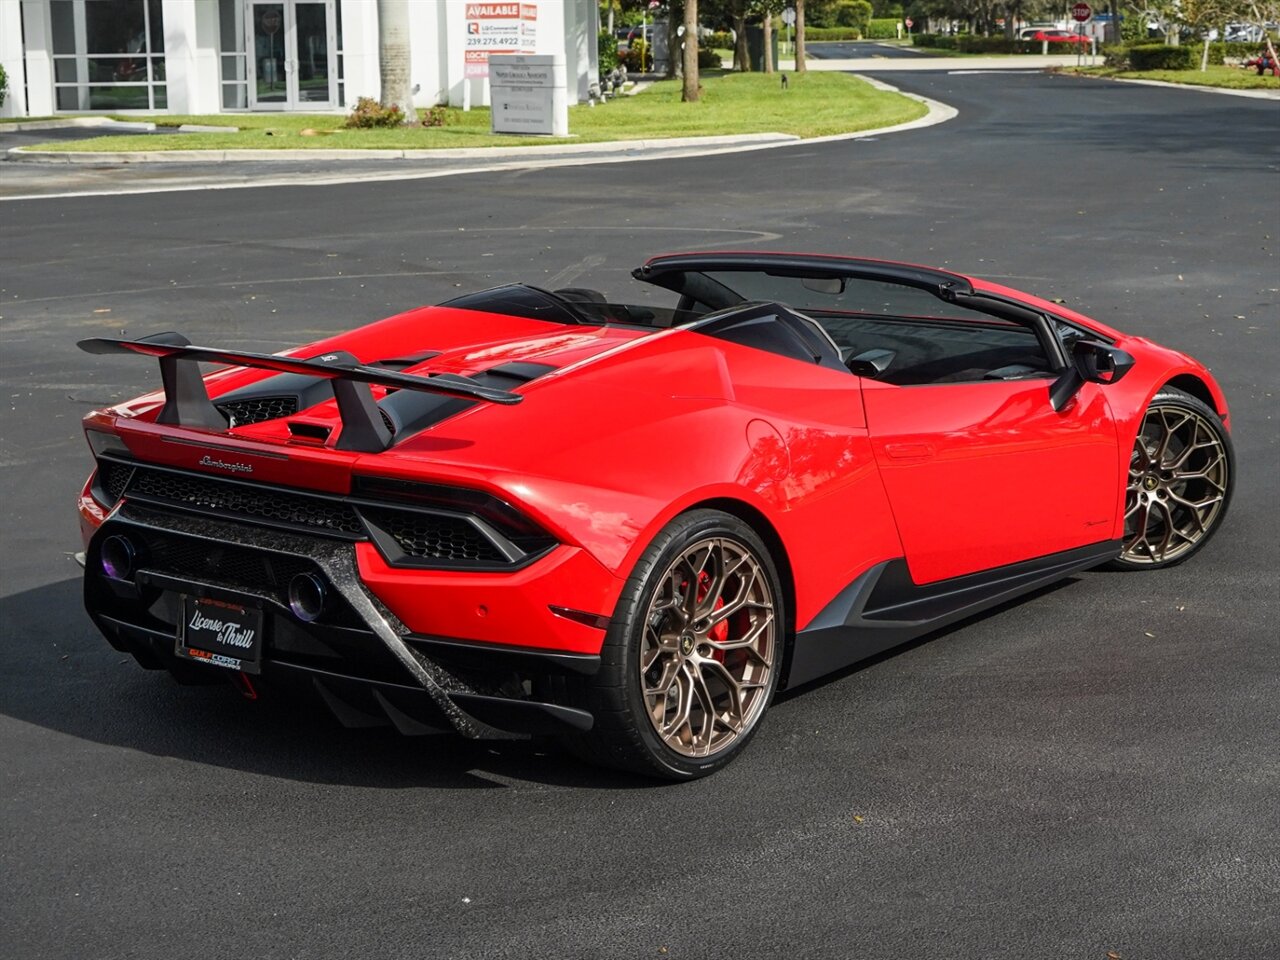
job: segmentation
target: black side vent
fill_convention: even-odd
[[[375,529],[375,540],[379,540],[393,559],[399,559],[391,545],[377,536],[377,532],[386,532],[402,556],[425,560],[495,565],[508,564],[510,559],[466,517],[379,509],[364,507],[361,512]]]
[[[97,499],[111,507],[118,502],[134,472],[133,466],[103,458],[98,464],[96,481],[94,485],[101,496]]]
[[[333,429],[322,424],[310,423],[303,421],[292,421],[287,425],[291,436],[300,440],[322,443],[327,440]]]

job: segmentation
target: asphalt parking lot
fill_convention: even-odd
[[[955,121],[907,134],[707,158],[479,174],[435,180],[0,202],[0,518],[0,747],[6,760],[0,795],[0,954],[24,958],[138,957],[1075,958],[1258,960],[1280,954],[1280,656],[1277,652],[1279,264],[1280,109],[1272,102],[1045,75],[902,74],[884,79],[959,108]],[[292,703],[243,702],[221,688],[181,688],[109,649],[80,610],[74,498],[91,462],[77,423],[89,409],[152,387],[152,365],[78,353],[78,337],[179,329],[196,341],[271,350],[501,281],[596,287],[625,299],[630,269],[653,253],[702,248],[798,250],[905,259],[999,279],[1194,354],[1213,368],[1229,398],[1239,467],[1235,502],[1221,534],[1188,564],[1155,574],[1089,573],[778,701],[748,752],[723,773],[691,785],[661,786],[587,768],[539,743],[488,744],[340,729],[323,714]],[[1045,510],[1072,495],[1072,477],[1042,477]]]

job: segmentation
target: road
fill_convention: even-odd
[[[18,201],[0,204],[0,359],[7,402],[0,409],[0,745],[4,758],[0,954],[24,958],[416,957],[717,958],[1203,958],[1252,960],[1280,954],[1279,654],[1277,650],[1276,361],[1280,355],[1275,183],[1280,166],[1280,112],[1273,103],[1045,75],[901,74],[886,79],[959,108],[953,122],[901,135],[710,158],[472,175],[442,180]],[[628,292],[628,271],[650,253],[702,247],[842,252],[936,264],[1001,279],[1193,353],[1215,369],[1231,401],[1239,471],[1236,501],[1220,535],[1187,565],[1154,574],[1089,573],[778,702],[745,756],[710,780],[670,788],[591,770],[539,744],[487,744],[342,730],[311,709],[237,699],[221,688],[181,688],[110,651],[80,612],[73,499],[90,461],[77,421],[90,408],[152,387],[152,365],[77,353],[78,336],[182,329],[195,340],[270,350],[508,279]],[[1072,494],[1072,477],[1041,477],[1046,511]]]

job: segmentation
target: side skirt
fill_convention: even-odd
[[[794,688],[1070,575],[1117,558],[1123,542],[1106,541],[1018,563],[921,586],[912,583],[905,558],[898,558],[875,565],[846,587],[795,638],[785,687]]]

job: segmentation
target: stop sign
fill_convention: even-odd
[[[1072,16],[1075,21],[1082,23],[1087,22],[1092,17],[1092,8],[1086,3],[1081,2],[1074,5],[1071,9]]]

